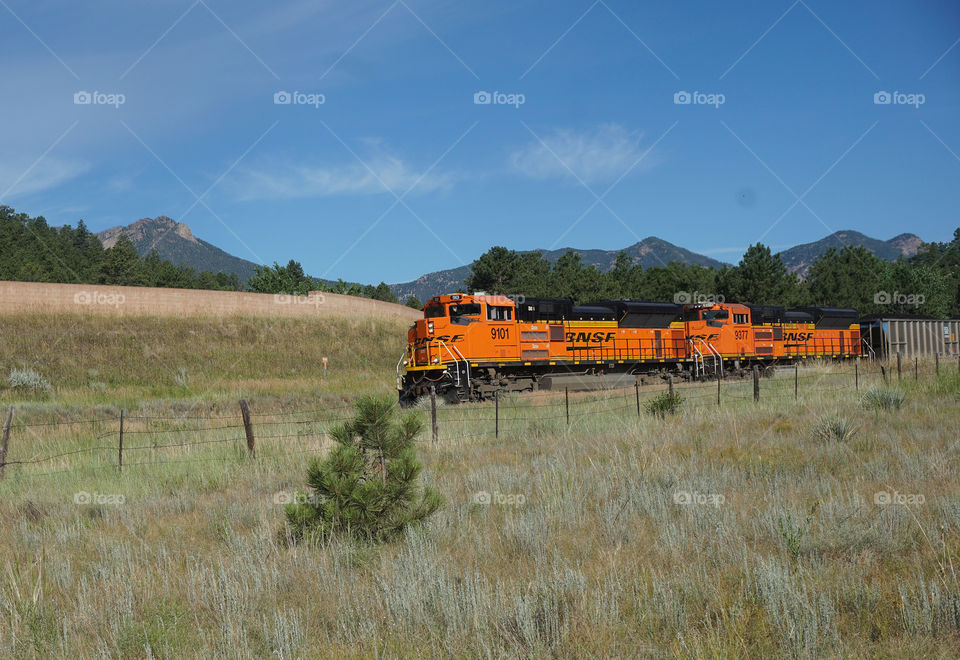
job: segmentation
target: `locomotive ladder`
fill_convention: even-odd
[[[698,340],[704,346],[713,359],[715,372],[723,376],[723,368],[722,357],[719,352],[712,345],[701,338],[695,338],[690,340],[692,346],[696,355],[694,359],[695,365],[695,376],[697,363],[699,357],[700,370],[702,374],[706,373],[705,369],[704,354],[697,348],[696,343]]]
[[[467,391],[469,394],[470,380],[470,368],[469,363],[456,346],[452,349],[443,342],[438,340],[439,345],[445,349],[453,359],[456,366],[456,384],[459,389],[461,385],[460,366],[459,368],[460,361],[463,361],[465,368],[465,375]]]
[[[703,364],[704,357],[702,353],[696,345],[693,339],[690,339],[689,342],[694,352],[694,377],[698,377],[701,371],[705,371],[705,368]]]

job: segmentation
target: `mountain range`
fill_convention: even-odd
[[[141,256],[155,249],[161,257],[178,265],[214,272],[235,272],[244,283],[253,275],[255,263],[234,256],[195,236],[185,223],[177,222],[166,216],[144,218],[126,226],[107,229],[97,234],[105,247],[110,248],[122,234],[128,236]],[[864,247],[883,259],[894,260],[901,256],[913,256],[923,242],[917,235],[904,233],[886,241],[870,237],[856,231],[845,230],[836,232],[817,241],[792,247],[778,254],[788,270],[803,277],[815,259],[832,247],[839,249],[847,245]],[[621,250],[565,248],[554,250],[537,250],[549,261],[554,262],[569,249],[580,254],[584,264],[605,271],[612,267],[620,251],[645,268],[666,265],[672,261],[718,268],[724,263],[651,236]],[[470,264],[465,266],[428,273],[412,281],[390,285],[393,291],[402,302],[413,295],[422,301],[440,292],[454,292],[462,287],[471,270]]]
[[[882,259],[893,261],[902,256],[910,257],[915,255],[923,241],[916,235],[909,233],[904,233],[886,241],[873,238],[852,230],[836,232],[824,238],[814,242],[798,245],[779,253],[781,260],[790,272],[797,272],[801,277],[805,277],[810,265],[821,255],[831,248],[835,248],[839,251],[844,246],[862,246]]]
[[[656,237],[650,236],[622,250],[610,250],[567,248],[552,250],[538,250],[547,261],[554,262],[568,250],[572,250],[580,255],[584,266],[595,265],[600,271],[606,271],[612,268],[620,251],[625,252],[635,263],[639,263],[643,268],[658,266],[664,266],[672,261],[718,268],[724,265],[715,259],[689,251]],[[394,293],[402,301],[413,295],[422,301],[440,292],[454,292],[464,285],[465,280],[471,272],[471,265],[467,265],[456,268],[426,274],[413,281],[391,285]]]

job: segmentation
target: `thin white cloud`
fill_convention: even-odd
[[[412,194],[428,192],[451,185],[453,176],[433,170],[424,174],[412,168],[401,159],[394,156],[379,155],[366,161],[366,165],[356,162],[337,166],[289,163],[283,164],[262,164],[255,167],[240,169],[231,182],[237,198],[244,201],[259,199],[289,199],[355,195],[390,194],[390,190],[400,196],[413,186]]]
[[[48,156],[31,166],[27,161],[16,165],[8,163],[0,165],[0,202],[55,188],[89,171],[91,166],[88,162],[76,159],[67,159]]]
[[[561,129],[534,139],[529,143],[510,154],[510,166],[515,171],[534,179],[567,178],[579,178],[588,183],[614,180],[622,176],[634,165],[633,173],[650,169],[654,163],[655,154],[651,153],[643,157],[648,148],[641,145],[643,133],[630,131],[618,124],[605,124],[593,129],[582,131]]]

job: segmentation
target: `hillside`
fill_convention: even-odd
[[[600,270],[605,272],[612,268],[618,254],[623,251],[635,262],[646,268],[665,265],[673,261],[710,267],[721,267],[721,262],[677,246],[656,237],[648,237],[622,250],[612,250],[565,248],[554,250],[538,250],[548,261],[555,262],[569,249],[579,254],[586,266],[594,265]],[[438,293],[455,291],[462,287],[471,270],[471,265],[429,273],[411,282],[391,285],[396,296],[402,301],[413,295],[419,299],[424,300]]]
[[[846,230],[837,232],[817,241],[795,246],[778,254],[789,271],[804,276],[812,263],[821,255],[831,248],[841,249],[846,246],[862,246],[882,259],[893,261],[902,256],[909,257],[915,255],[923,240],[911,233],[903,233],[887,241],[875,239],[853,230]]]
[[[143,218],[127,226],[115,227],[99,232],[97,236],[106,248],[113,247],[120,235],[125,235],[131,240],[139,255],[144,256],[154,249],[163,258],[179,266],[187,266],[199,271],[206,270],[212,272],[236,273],[244,284],[254,273],[254,263],[234,256],[215,246],[194,236],[189,226],[162,215],[155,218]]]

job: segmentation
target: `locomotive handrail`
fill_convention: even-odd
[[[453,359],[456,365],[456,384],[458,388],[461,386],[460,370],[459,369],[459,361],[462,359],[465,365],[466,379],[466,384],[469,389],[470,382],[470,368],[469,363],[457,347],[453,347],[453,350],[442,341],[438,340],[438,344],[446,350]]]
[[[719,372],[722,376],[722,358],[719,353],[713,346],[700,337],[696,337],[691,339],[695,349],[696,349],[695,341],[702,343],[710,354],[714,361],[715,373],[719,368]],[[703,360],[703,354],[700,352],[701,360]],[[704,374],[705,372],[705,363],[704,365]]]
[[[402,379],[400,375],[400,366],[404,358],[407,354],[407,350],[404,350],[397,362],[396,367],[397,389],[402,391]]]
[[[695,342],[692,338],[688,340],[695,354],[694,357],[694,376],[696,377],[700,376],[699,371],[701,369],[705,370],[703,366],[703,355],[701,351],[697,347]]]
[[[455,346],[453,348],[463,361],[464,361],[466,373],[466,385],[469,392],[470,386],[470,376],[471,378],[469,361],[465,358],[459,348]],[[459,366],[458,371],[459,373]]]
[[[714,357],[715,367],[715,371],[719,368],[719,373],[722,378],[723,374],[723,367],[722,356],[719,351],[708,342],[702,340],[706,345],[708,349]]]

